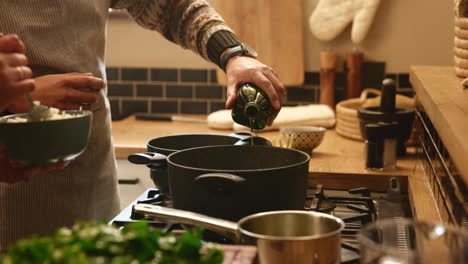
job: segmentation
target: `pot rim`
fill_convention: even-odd
[[[174,155],[178,155],[181,153],[188,151],[194,151],[199,149],[212,148],[228,147],[239,148],[249,148],[253,146],[228,145],[217,145],[215,146],[207,146],[191,148],[183,150],[177,151],[168,155],[167,160],[168,164],[182,168],[187,169],[206,172],[222,172],[226,173],[247,172],[261,172],[274,170],[288,168],[297,166],[301,165],[310,161],[310,155],[302,151],[294,149],[277,147],[269,146],[254,146],[254,148],[269,148],[284,149],[292,152],[296,152],[307,157],[304,161],[300,162],[296,162],[296,163],[285,166],[268,168],[258,169],[242,169],[244,170],[236,169],[216,169],[202,168],[192,167],[175,163],[171,159]]]
[[[149,152],[155,152],[151,150],[151,148],[165,151],[176,152],[181,151],[186,149],[177,150],[179,149],[173,149],[158,147],[155,146],[150,144],[150,142],[157,139],[174,138],[185,136],[206,136],[230,138],[237,139],[236,137],[227,135],[213,134],[204,133],[196,134],[198,133],[195,133],[191,134],[179,134],[164,136],[153,138],[148,141],[147,141],[146,145]]]
[[[281,241],[301,241],[319,239],[329,237],[336,235],[340,235],[345,226],[345,224],[343,220],[337,217],[324,213],[312,211],[290,210],[280,210],[278,211],[274,211],[262,212],[246,216],[238,221],[238,230],[241,236],[246,235],[258,239],[272,240]],[[339,228],[330,232],[322,234],[306,236],[281,236],[263,235],[251,232],[241,228],[242,224],[243,224],[251,219],[274,214],[290,214],[313,215],[331,219],[329,220],[334,221],[339,224]]]

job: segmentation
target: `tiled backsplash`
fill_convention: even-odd
[[[215,69],[191,69],[145,68],[107,67],[108,93],[111,104],[113,120],[121,119],[136,112],[176,114],[176,113],[197,114],[207,114],[224,108],[226,96],[225,87],[218,84]],[[385,74],[385,63],[379,62],[366,62],[363,66],[363,88],[379,88],[383,77],[390,77],[397,81],[398,92],[412,95],[413,91],[409,82],[409,73],[401,73]],[[297,87],[286,87],[288,95],[286,105],[293,105],[318,103],[320,94],[319,86],[320,82],[320,72],[305,72],[305,78],[304,85]],[[335,90],[335,98],[337,102],[346,99],[346,70],[336,73]]]

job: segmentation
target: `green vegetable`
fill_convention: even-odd
[[[220,248],[215,244],[202,242],[203,229],[197,228],[189,230],[180,236],[151,227],[147,222],[137,222],[129,224],[121,230],[103,223],[91,222],[79,222],[71,228],[61,228],[52,237],[39,237],[35,236],[18,242],[7,250],[5,254],[0,257],[0,264],[44,263],[49,264],[140,264],[144,263],[175,264],[215,264],[223,262],[223,254]]]

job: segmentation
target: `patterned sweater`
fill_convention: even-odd
[[[119,9],[125,8],[137,23],[145,28],[158,31],[167,39],[178,44],[187,49],[190,49],[199,54],[206,59],[211,61],[219,65],[219,59],[221,54],[226,48],[234,46],[239,43],[231,29],[226,25],[220,15],[204,0],[114,0],[112,4],[112,8]]]

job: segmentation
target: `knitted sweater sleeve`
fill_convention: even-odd
[[[204,58],[220,65],[219,59],[221,54],[225,49],[240,44],[233,32],[224,22],[221,16],[204,0],[114,0],[111,8],[120,9],[126,9],[135,21],[140,25],[145,28],[158,31],[167,39],[199,54]]]

